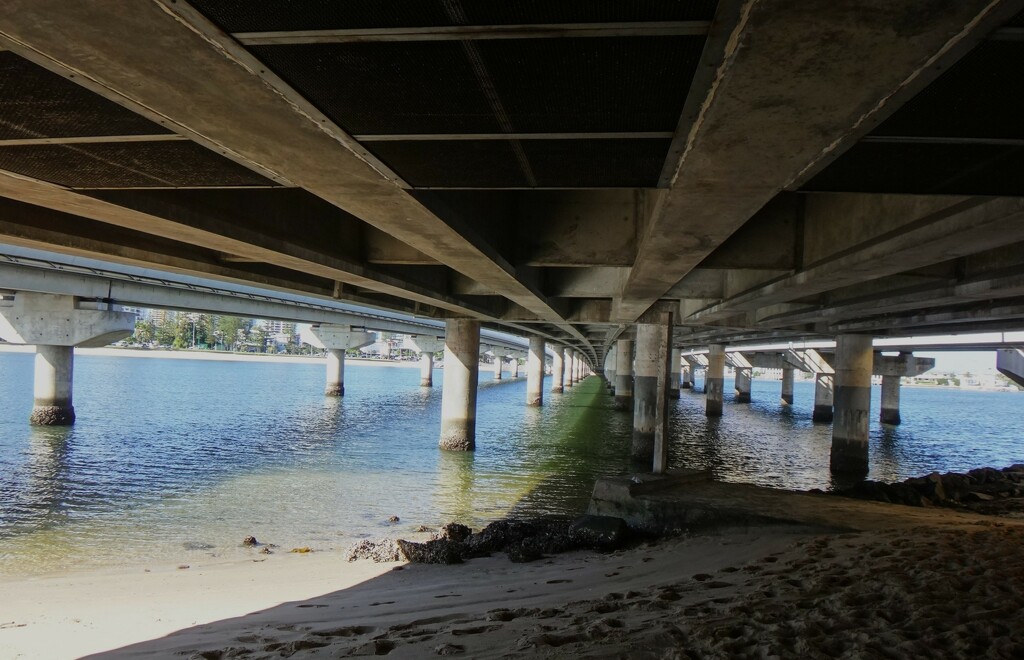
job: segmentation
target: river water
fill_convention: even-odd
[[[344,399],[323,398],[324,364],[210,361],[78,355],[75,367],[76,426],[68,428],[30,427],[32,354],[0,354],[0,574],[25,575],[124,565],[164,565],[212,555],[228,559],[246,555],[239,541],[250,534],[283,547],[340,548],[361,537],[404,534],[454,519],[476,527],[506,515],[575,515],[584,509],[595,477],[629,472],[630,415],[612,409],[612,401],[595,377],[561,395],[546,394],[544,408],[525,407],[525,378],[495,382],[491,373],[481,373],[475,453],[446,453],[437,449],[443,371],[435,372],[436,388],[419,388],[419,369],[348,364]],[[671,466],[709,468],[718,478],[784,488],[828,488],[830,426],[811,423],[813,382],[796,382],[796,405],[784,411],[778,404],[779,382],[754,380],[752,405],[727,404],[721,420],[705,419],[702,395],[686,392],[672,406]],[[1020,409],[1024,394],[904,388],[901,427],[871,426],[871,478],[893,480],[924,473],[1024,462]]]

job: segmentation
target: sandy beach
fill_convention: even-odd
[[[842,506],[876,520],[880,511],[889,523],[867,531],[830,533],[808,526],[733,527],[603,554],[576,552],[518,565],[499,554],[454,566],[348,563],[337,553],[269,556],[266,561],[31,580],[5,583],[0,613],[0,656],[16,658],[65,658],[96,653],[103,658],[165,657],[222,658],[334,657],[383,654],[410,658],[451,655],[470,657],[621,657],[642,658],[824,657],[1024,657],[1024,552],[1024,521],[851,500]]]

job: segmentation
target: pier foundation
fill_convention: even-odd
[[[792,405],[794,401],[794,378],[795,370],[792,368],[782,368],[782,379],[780,400],[783,405]]]
[[[345,360],[345,351],[371,345],[375,340],[375,334],[367,332],[352,330],[350,326],[326,324],[320,324],[311,326],[311,333],[314,339],[311,343],[327,350],[326,369],[325,396],[344,396],[345,390],[344,382]]]
[[[881,403],[880,420],[883,424],[898,425],[901,423],[900,407],[900,395],[901,377],[893,375],[883,375],[881,386]]]
[[[751,391],[752,369],[748,368],[736,368],[735,373],[734,387],[735,393],[735,402],[740,403],[750,403],[751,399]]]
[[[671,349],[670,365],[670,372],[668,386],[668,397],[671,399],[680,399],[681,360],[681,349]]]
[[[815,390],[814,407],[811,419],[815,422],[828,423],[833,421],[834,381],[833,373],[817,373],[815,379]]]
[[[545,340],[537,337],[531,337],[529,341],[529,349],[527,367],[527,406],[541,406],[543,402],[543,385],[545,358]]]
[[[692,370],[689,365],[681,365],[681,380],[682,378],[681,387],[683,389],[692,389],[693,385],[693,381]]]
[[[442,338],[435,337],[415,335],[410,337],[408,341],[416,351],[420,353],[420,362],[421,372],[420,385],[423,387],[433,387],[433,376],[434,354],[444,349],[444,343]]]
[[[17,291],[13,303],[0,305],[0,337],[9,343],[35,345],[36,351],[34,366],[34,405],[29,422],[40,425],[72,425],[75,420],[73,398],[74,346],[94,347],[103,346],[130,335],[134,329],[135,313],[109,311],[100,304],[80,300],[73,296]]]
[[[441,427],[439,445],[443,450],[470,451],[475,448],[475,423],[479,367],[480,322],[472,319],[447,319],[446,324],[444,378],[442,393]]]
[[[835,413],[831,454],[831,469],[833,473],[849,475],[866,475],[868,471],[868,439],[871,379],[873,366],[872,337],[863,335],[839,335],[837,341],[835,375]]]
[[[502,369],[503,371],[503,357],[496,352],[495,351],[494,357],[493,368],[494,380],[502,380],[503,376]]]
[[[616,344],[616,359],[615,406],[618,410],[632,410],[633,406],[633,344],[632,340],[619,339]]]
[[[668,387],[670,350],[668,346],[670,328],[660,324],[643,323],[637,325],[635,352],[635,377],[633,385],[634,411],[631,456],[634,461],[649,463],[655,458],[655,441],[659,424],[665,424]]]
[[[76,419],[72,399],[74,350],[73,346],[37,345],[34,368],[34,404],[30,419],[31,424],[44,425],[72,425]]]
[[[570,388],[574,386],[575,382],[574,378],[575,368],[575,362],[576,358],[575,353],[571,348],[566,353],[565,377],[564,384],[564,388]]]
[[[563,385],[565,364],[565,350],[564,346],[558,346],[554,348],[552,362],[552,384],[551,393],[563,393],[564,389]]]
[[[724,378],[725,358],[724,345],[718,344],[709,344],[708,363],[705,372],[706,417],[720,417],[723,412]]]

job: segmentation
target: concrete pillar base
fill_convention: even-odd
[[[832,473],[854,477],[867,476],[869,468],[868,443],[834,438],[832,443],[830,459],[830,468]]]
[[[689,382],[684,382],[680,385],[682,389],[692,389],[693,385]]]
[[[551,393],[558,393],[560,394],[564,392],[564,390],[563,386],[558,385],[551,387]]]
[[[834,417],[833,408],[831,405],[823,406],[825,405],[815,405],[812,415],[812,421],[816,422],[827,423],[832,422]]]
[[[75,412],[73,406],[40,406],[36,405],[33,409],[29,420],[31,424],[47,426],[64,426],[73,425],[75,421]]]
[[[737,392],[734,401],[737,403],[751,403],[751,396],[749,392]]]
[[[463,424],[459,425],[453,425],[453,428],[446,429],[442,428],[439,444],[440,449],[452,451],[471,451],[475,449],[475,440],[472,433],[468,433],[465,429]]]
[[[343,384],[330,384],[325,387],[325,396],[334,397],[343,397],[345,393],[345,389]]]
[[[680,390],[676,389],[670,389],[668,393],[668,398],[671,399],[680,399]]]
[[[794,398],[792,394],[782,395],[780,398],[780,402],[785,405],[793,405],[794,401]]]
[[[617,410],[628,411],[633,411],[633,396],[615,395],[615,407]]]
[[[897,425],[901,424],[901,417],[899,409],[895,409],[881,408],[880,419],[881,423],[891,425]]]

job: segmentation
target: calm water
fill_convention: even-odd
[[[19,574],[127,564],[164,565],[212,555],[229,558],[249,553],[238,545],[247,534],[282,546],[343,547],[357,537],[401,533],[455,519],[477,527],[505,515],[574,515],[583,509],[596,476],[628,472],[629,415],[615,411],[596,378],[559,396],[547,394],[544,409],[525,408],[525,379],[497,381],[482,372],[478,406],[477,452],[464,455],[437,450],[441,387],[420,389],[418,369],[347,365],[345,398],[323,398],[323,364],[221,362],[81,356],[76,359],[76,426],[64,429],[30,427],[32,355],[0,353],[0,573]],[[719,478],[790,488],[828,487],[829,426],[810,423],[813,383],[798,382],[793,410],[779,412],[777,382],[754,381],[752,405],[727,405],[723,419],[710,421],[703,416],[703,395],[687,393],[673,407],[672,465],[710,468]],[[891,480],[924,473],[1024,461],[1018,410],[1024,395],[904,388],[902,426],[894,430],[872,425],[872,478]],[[402,518],[396,526],[384,522],[393,514]]]

